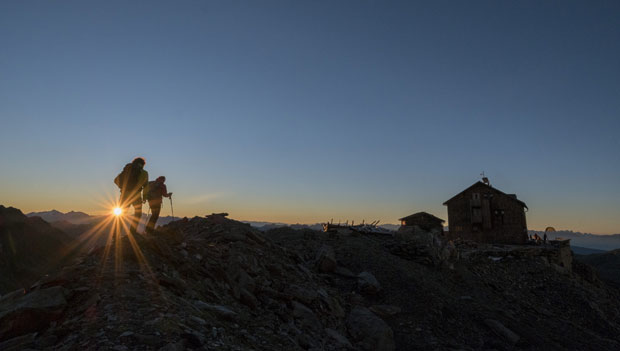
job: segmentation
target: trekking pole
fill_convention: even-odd
[[[171,206],[171,211],[173,219],[174,221],[174,214],[172,200],[172,196],[169,197],[169,198]]]

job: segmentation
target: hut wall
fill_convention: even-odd
[[[480,185],[460,194],[448,203],[449,238],[461,238],[479,242],[508,243],[518,244],[525,243],[527,239],[527,229],[524,209],[521,203],[506,195],[484,185]]]

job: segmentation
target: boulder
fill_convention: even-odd
[[[185,292],[187,289],[187,283],[183,280],[179,278],[171,277],[170,277],[166,275],[162,275],[158,277],[158,281],[159,285],[169,288],[178,292],[181,293]]]
[[[320,289],[316,292],[319,296],[320,300],[323,304],[328,306],[332,316],[340,319],[345,316],[345,312],[340,303],[335,297],[329,296],[327,292],[323,289]]]
[[[377,280],[374,275],[368,272],[363,272],[358,275],[358,287],[361,292],[368,295],[374,295],[381,291],[381,285]]]
[[[384,351],[391,351],[395,349],[395,345],[393,331],[387,324],[368,309],[361,306],[354,306],[346,320],[347,330],[359,347],[365,350]]]
[[[449,261],[458,260],[459,256],[458,250],[456,248],[453,241],[451,240],[450,240],[443,246],[441,250],[440,259],[443,261]]]
[[[317,331],[323,329],[320,321],[311,309],[299,302],[294,301],[292,302],[293,312],[293,316],[296,320],[299,327],[303,330],[308,330]]]
[[[329,328],[326,328],[325,331],[328,336],[330,339],[330,344],[337,347],[342,348],[353,348],[353,347],[349,340],[344,336],[337,331],[333,329]]]
[[[284,291],[289,295],[290,295],[292,299],[300,302],[304,304],[309,305],[313,303],[318,297],[318,293],[316,291],[292,284]]]
[[[350,278],[355,278],[358,276],[352,272],[348,269],[344,267],[340,266],[338,266],[334,271],[335,274],[345,277]]]
[[[496,320],[490,319],[486,319],[484,322],[491,330],[511,343],[516,344],[520,340],[520,336],[515,333],[511,330],[506,327],[500,322]]]
[[[209,304],[199,300],[195,301],[194,305],[200,309],[205,310],[214,314],[218,317],[222,319],[229,320],[233,320],[237,318],[237,313],[233,311],[229,308],[225,306]]]
[[[13,338],[2,342],[0,342],[0,350],[7,351],[16,351],[28,349],[33,343],[37,333],[32,333]]]
[[[320,272],[334,272],[337,267],[337,263],[334,251],[332,247],[327,245],[323,245],[318,249],[316,256],[316,261],[317,267]]]
[[[0,306],[0,340],[38,331],[46,327],[49,323],[62,317],[64,309],[67,303],[65,296],[65,289],[59,286],[55,286],[47,289],[39,289],[26,294],[15,300],[7,299]]]
[[[180,342],[173,343],[169,343],[166,345],[160,348],[159,347],[159,351],[182,351],[186,349],[183,343],[184,342],[178,341]]]
[[[255,309],[258,307],[259,303],[256,297],[252,293],[245,289],[241,289],[240,294],[240,302],[253,309]]]
[[[374,313],[382,318],[390,317],[400,313],[402,312],[401,308],[397,306],[389,305],[374,305],[369,308],[373,313]]]
[[[254,279],[244,270],[243,269],[239,269],[239,273],[237,278],[236,280],[238,285],[241,289],[245,289],[249,291],[250,292],[254,293],[256,288],[256,283]]]
[[[25,295],[25,289],[21,288],[14,291],[8,293],[0,297],[0,306],[5,305],[11,304]]]

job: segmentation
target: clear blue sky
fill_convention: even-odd
[[[226,210],[236,219],[300,222],[377,219],[387,222],[423,209],[447,219],[444,201],[478,180],[483,169],[498,189],[516,194],[529,205],[528,224],[533,230],[547,226],[599,233],[620,233],[620,2],[616,1],[274,1],[1,1],[0,6],[0,203],[28,211],[56,209],[62,210],[103,211],[102,199],[117,194],[112,178],[135,156],[145,156],[150,176],[167,175],[170,190],[175,193],[175,214],[191,216]]]

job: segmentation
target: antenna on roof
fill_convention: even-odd
[[[485,176],[484,171],[480,174],[482,178],[482,182],[487,185],[490,186],[491,186],[490,182],[488,178],[488,177]]]

